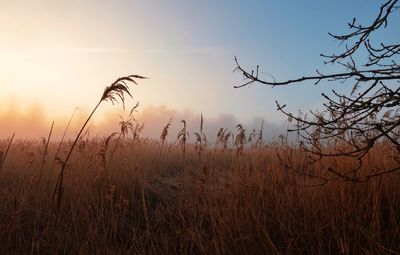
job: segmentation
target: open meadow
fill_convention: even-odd
[[[181,139],[176,142],[143,138],[139,135],[126,137],[117,133],[110,137],[80,138],[66,168],[62,200],[58,207],[54,192],[62,162],[73,142],[60,143],[43,140],[17,140],[12,142],[0,172],[0,248],[3,254],[398,254],[400,247],[400,174],[394,173],[375,177],[364,183],[337,180],[322,185],[289,169],[283,155],[291,155],[291,160],[297,169],[317,175],[331,165],[346,169],[352,161],[347,158],[326,159],[311,166],[307,166],[305,152],[288,145],[283,137],[273,143],[265,144],[258,140],[240,142],[220,133],[218,142],[206,144],[202,139],[190,144]],[[366,156],[360,173],[368,172],[372,169],[390,165],[385,144],[379,144]],[[3,139],[0,143],[0,149],[4,155],[10,141]]]
[[[118,1],[18,0],[0,2],[0,255],[45,255],[216,254],[361,255],[400,254],[400,0],[354,1],[237,1],[122,0]]]

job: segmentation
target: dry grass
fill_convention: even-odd
[[[185,148],[182,152],[182,143],[168,143],[165,139],[153,140],[142,138],[115,137],[90,139],[81,138],[66,168],[64,188],[64,200],[60,207],[57,225],[51,225],[51,201],[54,188],[61,165],[57,163],[52,170],[52,158],[57,152],[58,144],[52,142],[47,146],[39,141],[18,140],[13,142],[0,175],[0,250],[7,254],[397,254],[400,249],[400,176],[396,173],[375,178],[367,183],[333,182],[323,186],[308,188],[292,184],[304,182],[303,177],[293,174],[280,163],[276,155],[276,149],[283,155],[290,149],[284,144],[248,146],[243,138],[229,143],[225,138],[229,133],[222,128],[218,145],[202,145],[202,153],[198,154],[198,145],[185,141]],[[377,148],[365,158],[364,169],[391,165],[384,148]],[[324,163],[345,168],[350,162],[345,159],[333,162],[328,159],[313,168],[315,174]],[[72,141],[62,143],[58,156],[64,158],[68,153]],[[298,151],[292,151],[296,165],[303,164],[304,155]],[[0,144],[0,150],[5,151],[10,140],[2,140]],[[238,130],[238,135],[245,135],[243,127]],[[48,160],[43,162],[43,156],[47,149]],[[182,166],[183,152],[186,160]]]

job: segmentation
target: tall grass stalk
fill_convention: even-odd
[[[161,156],[166,139],[168,134],[168,130],[171,125],[172,118],[170,118],[166,126],[165,125],[160,136],[161,144],[159,156],[160,158]]]
[[[49,144],[53,129],[54,125],[54,121],[53,121],[50,129],[49,134],[47,139],[45,148],[42,159],[41,163],[40,172],[38,180],[38,184],[40,184],[40,183],[42,176],[44,166],[48,150],[48,148]]]
[[[208,176],[206,175],[208,174],[205,166],[204,157],[204,153],[205,149],[207,146],[207,138],[204,132],[203,131],[203,117],[201,112],[200,121],[200,132],[198,133],[194,133],[195,137],[196,137],[195,144],[195,148],[197,153],[199,157],[199,165],[201,170],[204,174],[204,176]]]
[[[125,109],[125,94],[128,94],[131,98],[132,96],[126,83],[131,83],[138,84],[134,79],[143,79],[147,78],[142,76],[136,75],[130,75],[119,78],[109,86],[106,87],[99,101],[90,114],[81,128],[72,145],[64,161],[59,175],[57,181],[53,194],[52,201],[53,207],[54,209],[54,201],[57,196],[56,209],[56,215],[58,215],[58,211],[60,207],[62,199],[63,191],[63,182],[65,170],[68,162],[75,146],[85,128],[96,111],[100,105],[104,101],[109,101],[113,104],[118,103],[118,98],[122,103]]]
[[[66,128],[65,128],[61,139],[58,147],[57,148],[56,152],[54,156],[54,161],[53,159],[52,165],[50,169],[50,171],[52,171],[57,158],[58,158],[58,155],[64,140],[68,129],[74,116],[76,111],[80,109],[77,107],[75,107],[73,112],[67,124]]]
[[[15,135],[15,132],[14,132],[10,140],[6,150],[3,157],[1,158],[0,159],[0,172],[3,166],[8,153],[10,148]]]
[[[184,171],[186,162],[186,147],[187,139],[189,135],[189,134],[187,131],[186,121],[184,120],[180,121],[183,123],[183,127],[179,132],[177,137],[178,139],[178,143],[181,147],[183,155],[182,160],[182,171]]]

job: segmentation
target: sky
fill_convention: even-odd
[[[258,65],[267,79],[270,73],[278,80],[284,80],[308,74],[314,74],[316,68],[326,72],[337,71],[337,67],[324,65],[319,53],[335,53],[343,49],[338,42],[329,37],[328,32],[343,33],[347,31],[346,23],[356,16],[361,23],[372,22],[382,1],[371,0],[301,1],[175,0],[81,0],[38,0],[0,1],[0,136],[6,136],[16,130],[23,134],[45,136],[42,126],[48,128],[53,120],[61,126],[67,122],[75,108],[79,108],[81,121],[98,101],[105,87],[121,76],[135,74],[146,76],[149,80],[139,80],[139,85],[132,87],[133,100],[128,100],[128,108],[140,100],[140,106],[137,114],[143,119],[153,119],[149,125],[160,129],[172,116],[177,123],[182,118],[199,117],[200,113],[216,126],[226,124],[223,120],[230,116],[231,122],[252,123],[265,121],[273,127],[280,126],[285,119],[283,115],[276,111],[275,100],[287,104],[291,111],[313,109],[318,108],[322,103],[321,92],[342,85],[304,83],[282,88],[271,88],[256,84],[239,90],[232,87],[243,83],[240,73],[234,73],[236,55],[244,67],[251,69]],[[113,108],[120,112],[121,107],[104,104],[94,118],[95,123],[103,123],[116,117]],[[397,40],[400,33],[399,18],[398,14],[393,17],[387,33],[378,34],[386,41]]]

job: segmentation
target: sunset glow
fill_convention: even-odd
[[[344,254],[399,254],[400,242],[400,0],[335,0],[331,1],[225,0],[0,0],[0,254],[96,254],[100,255],[145,254]]]
[[[260,86],[238,90],[232,88],[241,82],[240,74],[232,73],[235,67],[234,56],[238,56],[242,63],[252,68],[259,63],[263,72],[282,79],[296,76],[302,73],[312,73],[316,67],[322,67],[319,54],[336,45],[327,35],[327,31],[337,31],[343,24],[334,22],[339,17],[330,14],[329,9],[340,9],[341,3],[332,4],[327,8],[316,0],[312,3],[294,4],[272,2],[244,4],[239,1],[199,1],[157,1],[52,1],[48,0],[30,1],[3,1],[0,5],[0,109],[2,136],[6,136],[17,127],[5,126],[5,122],[14,123],[7,113],[16,111],[29,116],[32,111],[39,112],[48,125],[53,120],[67,120],[75,106],[86,111],[95,105],[104,88],[121,75],[138,74],[151,78],[132,88],[134,99],[129,101],[128,107],[140,101],[139,112],[149,107],[164,106],[174,111],[182,112],[189,111],[195,115],[201,113],[210,118],[217,118],[221,114],[233,114],[240,122],[250,122],[257,117],[279,125],[285,118],[276,112],[275,101],[290,102],[291,109],[312,108],[320,105],[322,88],[311,87],[268,89]],[[367,20],[373,16],[374,1],[367,1],[358,13]],[[348,20],[360,6],[352,3],[346,10],[341,10],[342,20]],[[94,121],[101,121],[111,109],[119,110],[121,106],[104,105]],[[173,116],[164,116],[164,121]]]

